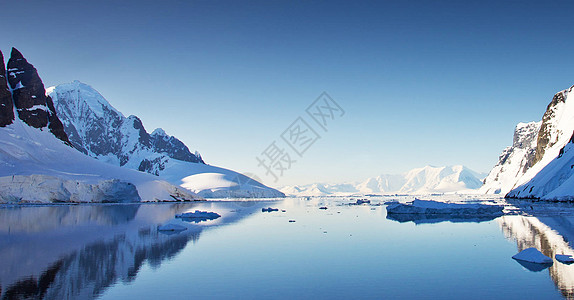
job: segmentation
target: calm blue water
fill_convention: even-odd
[[[510,258],[521,249],[534,245],[548,255],[572,251],[567,239],[574,230],[574,214],[546,213],[538,217],[506,216],[483,222],[431,222],[444,220],[419,220],[399,222],[387,219],[385,206],[344,206],[348,199],[287,199],[275,202],[213,202],[181,204],[103,205],[0,208],[0,284],[2,299],[20,298],[71,299],[188,299],[192,297],[203,299],[314,299],[319,298],[342,299],[356,298],[427,299],[558,299],[571,294],[574,287],[574,265],[566,265],[556,262],[549,268],[532,271]],[[174,214],[197,209],[218,212],[223,216],[215,220],[196,223],[185,222],[174,218]],[[157,225],[172,223],[186,226],[187,230],[169,235],[157,231]],[[260,208],[269,206],[287,210],[263,214]],[[319,210],[325,204],[328,210]]]

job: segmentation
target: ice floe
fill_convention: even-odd
[[[556,254],[555,257],[559,262],[570,264],[570,263],[574,263],[574,257],[573,259],[572,255]]]
[[[550,257],[546,256],[540,252],[540,251],[533,247],[531,247],[523,250],[512,257],[512,258],[516,260],[520,260],[533,263],[542,264],[549,264],[553,263],[553,261]]]

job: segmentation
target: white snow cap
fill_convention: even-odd
[[[105,107],[123,116],[123,114],[115,109],[103,96],[91,86],[74,79],[73,82],[50,87],[46,89],[46,94],[52,98],[55,104],[60,100],[60,94],[65,99],[70,99],[75,100],[76,103],[83,103],[89,107],[98,117],[104,117],[103,107]],[[69,95],[66,97],[63,95]]]
[[[156,128],[152,133],[151,135],[155,135],[168,136],[165,131],[161,128]]]

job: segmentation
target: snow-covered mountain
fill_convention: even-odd
[[[418,194],[462,192],[477,189],[482,185],[481,178],[484,177],[480,174],[460,165],[442,167],[426,166],[421,168],[417,168],[403,174],[395,174],[397,175],[386,174],[375,177],[369,178],[362,182],[356,183],[332,184],[314,184],[302,186],[288,186],[281,189],[285,194],[295,196],[316,196],[362,194]]]
[[[184,143],[172,136],[167,135],[163,129],[157,128],[150,134],[146,131],[141,120],[135,116],[126,117],[112,106],[103,96],[89,85],[76,81],[48,88],[47,93],[54,101],[54,105],[72,145],[84,153],[97,159],[113,165],[144,171],[160,177],[175,185],[179,185],[204,197],[243,197],[256,198],[283,197],[284,194],[244,175],[233,171],[205,164],[198,152],[192,153]]]
[[[535,155],[532,166],[517,181],[515,187],[508,193],[508,197],[529,198],[538,198],[548,200],[574,200],[574,194],[574,147],[574,97],[571,97],[573,86],[568,89],[560,92],[554,96],[542,118],[542,123],[538,134]]]
[[[157,175],[165,168],[165,164],[170,158],[195,163],[204,163],[199,153],[192,154],[186,145],[174,137],[167,135],[163,130],[158,128],[151,135],[146,131],[140,119],[134,115],[126,117],[107,102],[107,100],[91,87],[78,81],[49,88],[45,91],[53,100],[56,111],[72,144],[75,148],[88,155],[119,166],[124,166]]]
[[[0,53],[1,66],[0,71],[0,202],[63,202],[72,201],[76,202],[181,200],[198,198],[194,194],[151,175],[102,163],[79,152],[72,147],[54,108],[51,98],[46,96],[43,84],[36,70],[16,49],[12,49],[11,56],[8,62],[8,73],[5,72],[3,57]]]
[[[480,191],[487,193],[498,193],[505,194],[509,197],[524,198],[535,198],[547,200],[570,200],[574,199],[574,150],[572,150],[574,131],[574,97],[570,97],[574,86],[555,94],[540,122],[522,123],[518,125],[515,131],[513,146],[504,150],[497,164],[486,179],[484,186]]]

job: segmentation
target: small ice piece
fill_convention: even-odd
[[[178,232],[186,230],[187,228],[183,226],[175,224],[166,224],[158,227],[158,230],[161,231],[167,231]]]
[[[267,207],[269,208],[262,208],[262,212],[274,212],[280,210],[276,208]]]
[[[565,263],[567,264],[574,263],[574,257],[573,259],[572,255],[556,254],[555,257],[559,262]]]
[[[513,258],[513,259],[525,261],[533,263],[544,264],[550,264],[554,261],[549,257],[548,257],[543,254],[538,250],[535,248],[531,247],[523,250],[517,254],[511,257]]]
[[[214,212],[201,211],[197,210],[194,212],[189,212],[175,215],[176,218],[185,218],[190,219],[194,218],[205,219],[215,219],[220,217],[222,216]]]
[[[323,210],[327,210],[328,208],[325,206],[321,206],[323,207],[319,207],[319,209]]]

